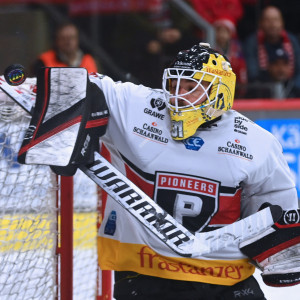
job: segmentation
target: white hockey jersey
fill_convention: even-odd
[[[106,135],[101,139],[110,152],[112,164],[159,204],[164,209],[187,228],[195,232],[210,230],[229,224],[256,212],[263,203],[279,204],[284,209],[298,208],[298,202],[295,185],[292,179],[279,142],[269,133],[236,111],[231,110],[223,114],[220,120],[198,130],[194,136],[182,141],[174,141],[170,135],[171,124],[168,110],[163,100],[164,96],[162,91],[127,83],[115,83],[108,77],[97,75],[91,75],[90,80],[98,85],[104,92],[110,112],[110,116]],[[114,201],[108,198],[105,209],[105,213],[98,237],[100,267],[104,270],[129,270],[148,275],[172,279],[194,281],[226,285],[232,285],[252,275],[254,268],[236,246],[228,247],[223,250],[194,258],[184,258],[174,253],[164,244],[144,227],[124,209]]]

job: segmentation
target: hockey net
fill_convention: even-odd
[[[1,95],[0,102],[0,291],[1,299],[64,299],[60,297],[63,277],[61,276],[62,252],[61,243],[66,237],[60,235],[61,221],[64,217],[61,211],[61,182],[48,166],[31,166],[17,164],[17,153],[23,139],[24,133],[29,124],[30,118],[25,112],[8,97]],[[73,203],[69,208],[73,217],[73,228],[70,229],[73,234],[73,276],[65,276],[73,279],[72,286],[73,299],[96,299],[97,289],[97,261],[96,238],[99,202],[97,187],[79,170],[74,177],[73,194],[74,194]],[[66,252],[64,257],[69,256]]]

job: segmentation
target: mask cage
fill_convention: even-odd
[[[164,92],[166,96],[166,103],[170,110],[177,112],[182,111],[188,111],[197,110],[212,104],[217,100],[217,97],[221,83],[222,78],[214,74],[208,72],[197,70],[189,69],[168,68],[164,70],[162,87]],[[193,89],[182,94],[178,94],[180,86],[181,79],[189,80],[197,83]],[[203,92],[193,103],[184,97],[196,91],[199,86],[203,89]],[[177,80],[175,88],[175,92],[173,95],[170,91],[171,83],[172,80]],[[214,99],[210,99],[210,94],[214,94],[213,93],[216,87],[217,89]],[[183,106],[179,104],[179,100],[183,100],[188,104]],[[203,96],[206,96],[206,100],[199,104],[197,104]],[[202,83],[204,81],[209,82],[209,85],[205,88]]]

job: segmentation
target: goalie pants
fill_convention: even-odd
[[[172,280],[138,274],[133,272],[115,272],[114,296],[116,300],[129,300],[133,299],[138,300],[158,300],[162,299],[167,300],[186,300],[231,300],[235,299],[248,300],[266,300],[262,291],[256,279],[252,276],[243,281],[231,286],[226,286],[218,285],[196,282]]]

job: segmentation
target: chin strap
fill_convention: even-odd
[[[218,125],[214,123],[218,122],[220,119],[221,121],[221,116],[218,117],[210,121],[206,122],[199,126],[201,127],[198,128],[209,128],[213,126],[217,126]]]
[[[211,119],[212,117],[216,118],[220,116],[224,113],[225,113],[225,111],[213,108],[212,106],[208,106],[205,112]]]

